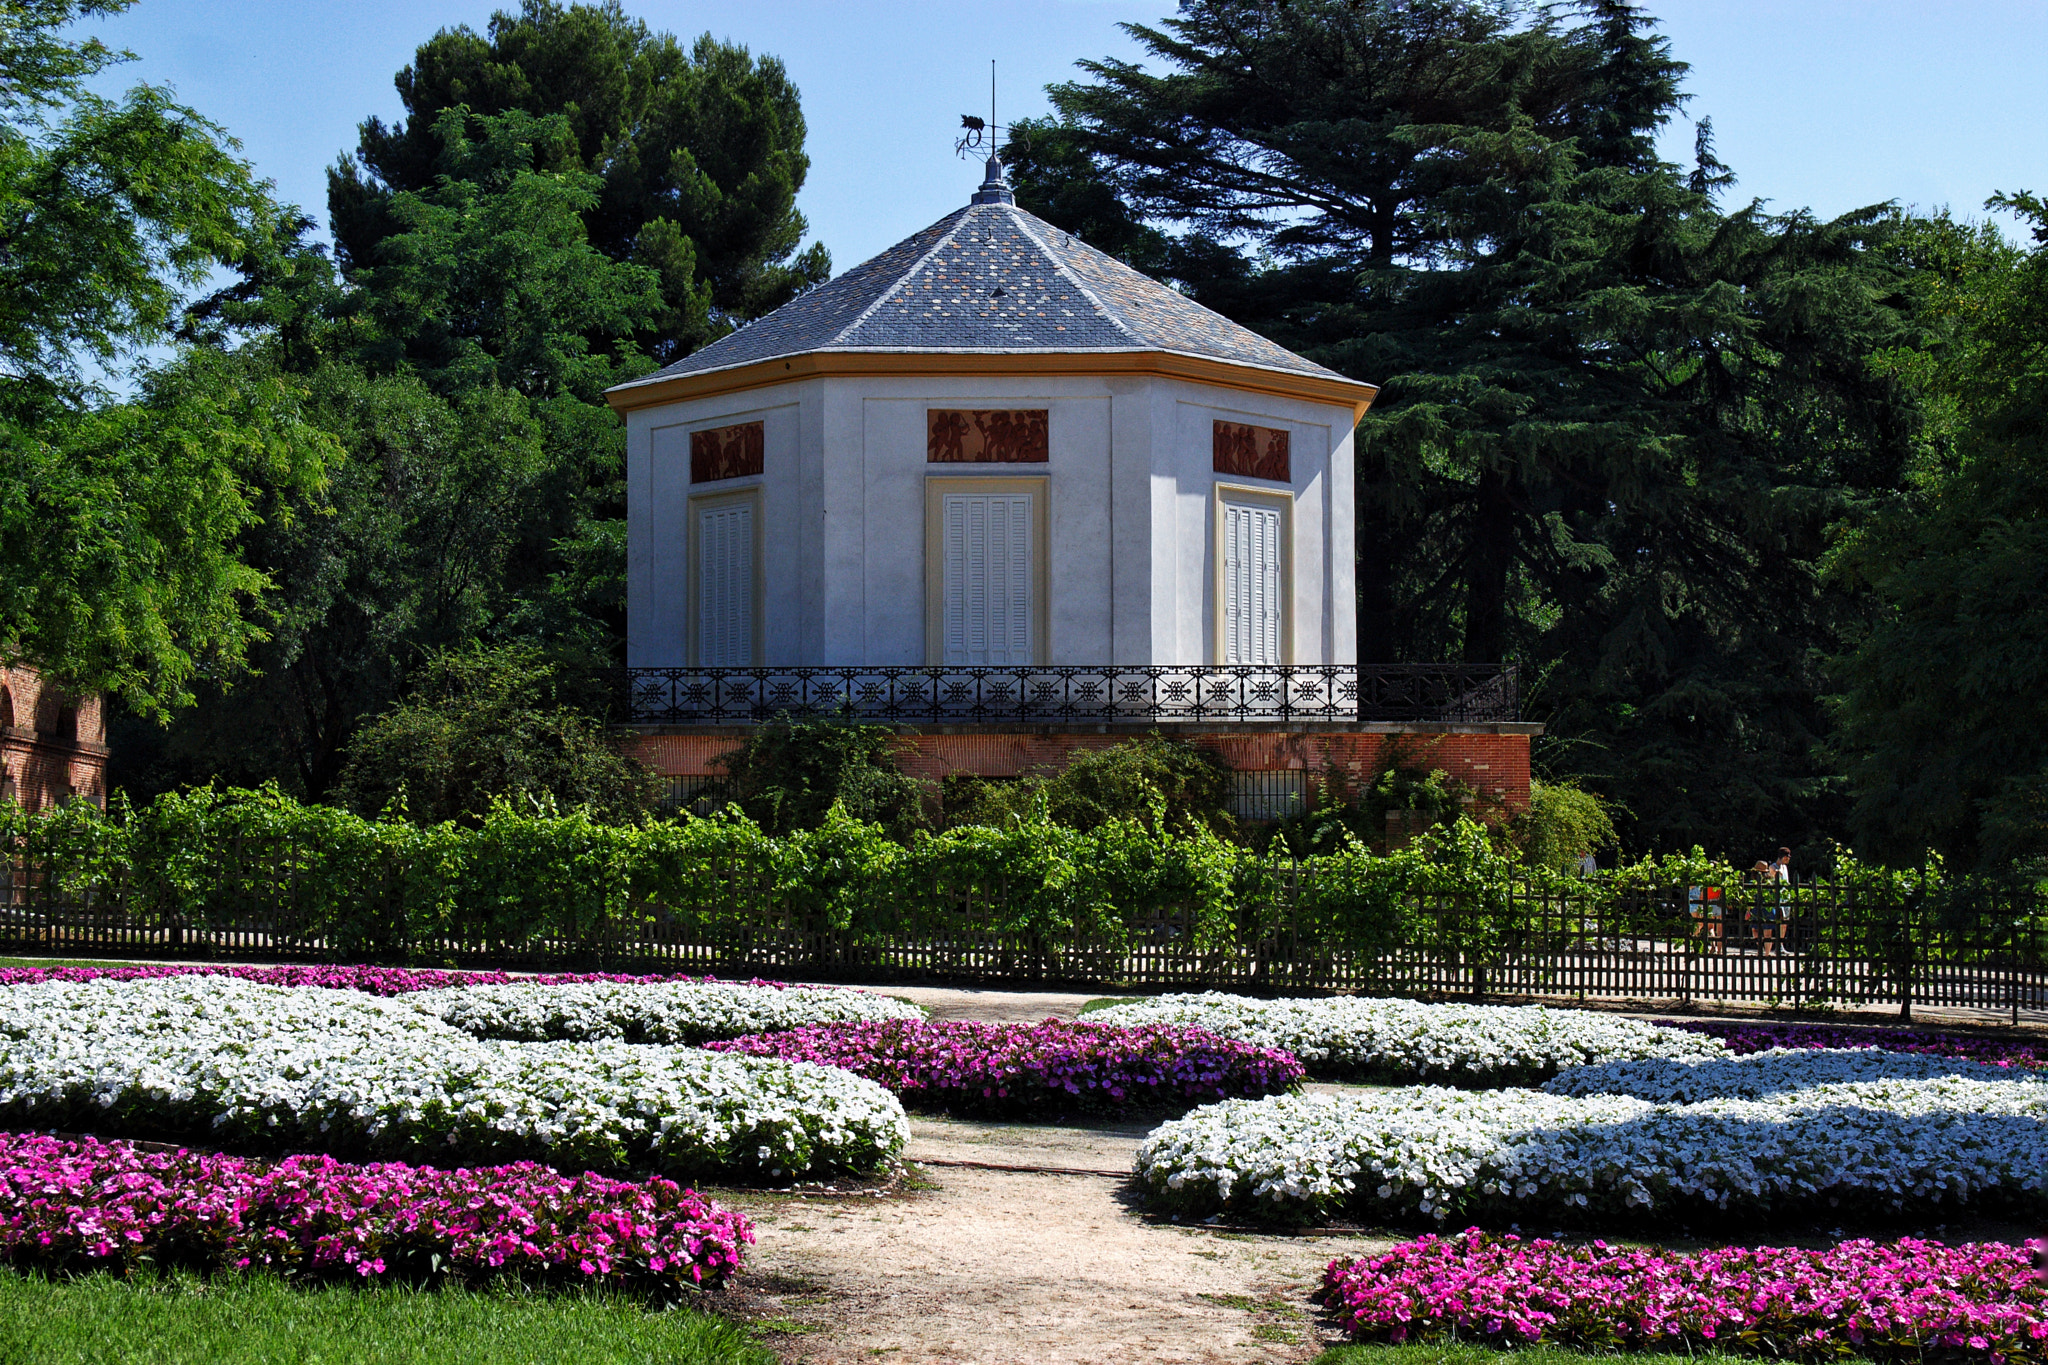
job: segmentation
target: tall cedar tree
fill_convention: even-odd
[[[1031,126],[1011,145],[1024,203],[1283,344],[1383,389],[1357,435],[1360,660],[1517,659],[1533,684],[1532,709],[1565,742],[1552,751],[1627,808],[1633,845],[1734,848],[1813,840],[1840,815],[1842,799],[1820,756],[1819,661],[1853,606],[1817,586],[1825,528],[1849,499],[1894,484],[1912,448],[1913,404],[1865,359],[1903,338],[1902,298],[1875,246],[1896,226],[1887,209],[1825,223],[1716,208],[1728,177],[1704,130],[1691,174],[1657,160],[1653,137],[1676,112],[1683,69],[1643,12],[1617,0],[1540,11],[1470,0],[1187,0],[1176,20],[1128,30],[1166,66],[1163,75],[1120,61],[1082,63],[1094,79],[1053,88],[1059,121]]]
[[[581,211],[591,245],[614,260],[642,265],[658,275],[663,307],[636,332],[640,347],[662,364],[688,354],[738,322],[761,315],[828,277],[831,263],[821,243],[798,252],[808,226],[793,204],[807,172],[805,125],[796,90],[779,60],[703,36],[690,48],[626,15],[617,1],[564,6],[552,0],[525,0],[518,13],[496,12],[482,36],[464,26],[440,31],[395,78],[406,116],[390,127],[374,117],[362,123],[357,151],[330,172],[329,209],[339,262],[349,275],[376,268],[383,243],[408,226],[394,208],[397,196],[428,191],[446,174],[444,116],[457,107],[476,115],[563,116],[566,136],[535,168],[550,172],[582,171],[596,177],[594,193]]]

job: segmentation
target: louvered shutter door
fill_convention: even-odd
[[[1032,561],[1032,497],[1028,494],[945,494],[942,498],[942,661],[947,665],[1019,666],[1032,663],[1033,568]]]
[[[700,511],[697,526],[698,614],[698,664],[707,667],[744,667],[753,665],[753,587],[754,531],[752,506],[741,502]]]
[[[1282,515],[1278,507],[1224,503],[1223,572],[1224,661],[1229,664],[1272,665],[1281,663],[1283,631]]]

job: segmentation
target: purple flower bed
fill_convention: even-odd
[[[1739,1055],[1777,1049],[1873,1049],[1962,1058],[2000,1066],[2048,1067],[2048,1046],[2037,1043],[1964,1035],[1954,1035],[1899,1028],[1848,1028],[1826,1025],[1724,1021],[1690,1021],[1656,1020],[1659,1026],[1696,1032],[1724,1040],[1730,1051]]]
[[[693,983],[714,982],[719,978],[678,975],[628,975],[612,973],[564,973],[517,977],[503,972],[400,968],[359,965],[290,965],[270,967],[168,964],[149,964],[111,968],[62,967],[0,969],[0,987],[46,981],[135,980],[187,975],[227,975],[267,985],[355,990],[382,996],[471,985],[530,984],[539,985],[602,982],[633,984],[674,982]],[[757,979],[737,984],[785,989],[788,984]]]
[[[210,1270],[258,1269],[304,1277],[497,1279],[617,1284],[658,1290],[717,1285],[736,1272],[754,1233],[750,1220],[664,1178],[630,1183],[587,1174],[573,1179],[538,1164],[447,1170],[399,1164],[348,1165],[318,1155],[269,1162],[186,1151],[147,1151],[119,1142],[0,1132],[0,1255],[22,1266],[68,1270],[107,1268],[125,1273],[142,1261]]]
[[[888,1020],[811,1027],[705,1044],[708,1049],[824,1064],[851,1070],[894,1091],[907,1107],[990,1114],[1055,1110],[1099,1112],[1181,1110],[1226,1098],[1263,1096],[1288,1090],[1302,1079],[1303,1067],[1292,1054],[1228,1040],[1197,1030],[1157,1026],[1127,1028],[1050,1020],[1034,1025]]]
[[[1825,1251],[1764,1247],[1681,1253],[1490,1236],[1474,1230],[1452,1237],[1425,1236],[1377,1257],[1329,1265],[1322,1297],[1358,1338],[1396,1342],[1475,1337],[1505,1346],[1542,1342],[1578,1347],[1686,1352],[1709,1349],[1820,1360],[1853,1354],[1882,1359],[2048,1360],[2048,1295],[2021,1248],[1994,1243],[1953,1246],[1910,1238],[1887,1244],[1850,1240]]]

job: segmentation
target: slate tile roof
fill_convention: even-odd
[[[1170,351],[1280,371],[1341,377],[1220,316],[1010,203],[971,204],[740,330],[641,380],[638,384],[812,352],[1089,352]]]

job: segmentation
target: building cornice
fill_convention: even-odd
[[[608,389],[605,397],[620,415],[650,406],[724,395],[798,380],[862,377],[1012,377],[1023,376],[1103,378],[1158,377],[1351,408],[1354,425],[1364,415],[1378,391],[1376,386],[1331,374],[1315,374],[1247,365],[1179,352],[1159,350],[1050,352],[975,352],[849,350],[808,352],[705,371],[646,379]]]

